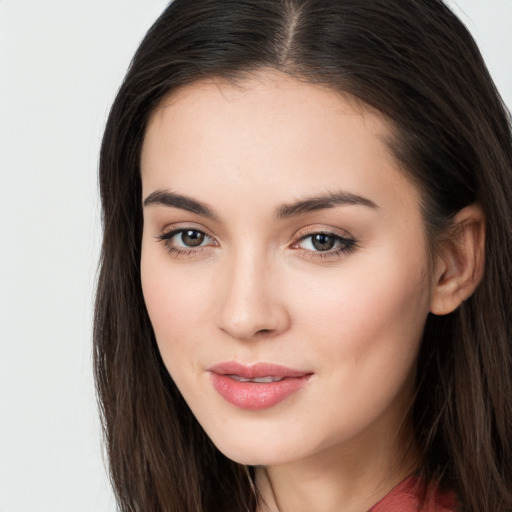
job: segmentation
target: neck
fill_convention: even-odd
[[[256,468],[256,485],[263,500],[257,512],[340,512],[358,512],[367,511],[401,481],[415,470],[420,459],[413,443],[412,429],[408,428],[405,434],[403,429],[399,437],[388,432],[373,432],[371,436],[363,435],[357,440],[352,440],[349,447],[342,445],[324,450],[307,459],[276,466],[260,467]]]

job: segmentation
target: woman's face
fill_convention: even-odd
[[[246,464],[270,465],[308,459],[327,451],[372,450],[395,438],[412,396],[416,358],[431,299],[424,230],[417,191],[399,169],[385,142],[389,132],[384,119],[348,98],[326,88],[297,81],[279,73],[261,73],[237,86],[221,81],[198,82],[174,92],[154,114],[147,129],[141,158],[144,208],[141,275],[144,297],[164,363],[197,419],[219,449],[230,458]]]

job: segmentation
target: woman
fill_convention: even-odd
[[[503,511],[512,509],[511,365],[512,149],[509,118],[470,34],[442,2],[435,0],[175,0],[155,23],[139,47],[111,111],[102,146],[100,172],[104,233],[95,322],[96,376],[113,483],[122,511],[238,511],[365,510]]]

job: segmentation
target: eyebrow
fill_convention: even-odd
[[[377,204],[371,200],[355,194],[341,191],[342,192],[329,193],[304,199],[293,203],[283,205],[276,209],[275,213],[275,217],[279,219],[285,219],[296,216],[319,210],[332,208],[337,206],[354,205],[365,206],[371,208],[378,208]],[[166,190],[156,190],[147,196],[143,203],[144,207],[152,205],[158,205],[179,208],[213,220],[219,220],[219,215],[206,204],[186,196]]]
[[[219,216],[208,206],[204,203],[177,193],[165,190],[157,190],[148,195],[143,204],[144,207],[152,205],[161,205],[163,206],[179,208],[213,220],[218,220]]]
[[[342,192],[330,193],[305,199],[282,206],[276,210],[276,217],[280,219],[284,219],[299,215],[301,215],[318,210],[333,208],[337,206],[354,205],[359,205],[371,208],[378,208],[377,204],[366,198],[352,193],[340,191]]]

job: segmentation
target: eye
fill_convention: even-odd
[[[157,237],[161,241],[164,243],[168,251],[177,255],[190,255],[200,251],[209,246],[217,245],[217,242],[210,236],[200,230],[192,228],[182,228],[172,230]]]
[[[315,232],[302,236],[296,243],[292,245],[292,248],[303,250],[308,256],[317,258],[320,257],[334,257],[338,256],[342,253],[353,251],[356,247],[356,240],[350,237],[337,234],[330,232]]]
[[[309,250],[326,251],[332,250],[336,246],[337,238],[333,235],[322,233],[316,233],[318,234],[310,235],[300,241],[303,242],[303,246],[310,246],[308,247],[303,247]]]
[[[201,246],[205,240],[208,238],[206,234],[198,230],[184,230],[177,234],[172,238],[176,238],[176,242],[180,243],[186,247],[194,247]]]

